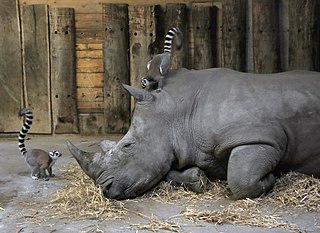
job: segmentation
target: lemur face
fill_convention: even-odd
[[[141,84],[142,88],[145,88],[149,86],[150,85],[150,81],[147,80],[147,78],[143,77],[141,79]]]
[[[53,159],[55,160],[59,158],[59,157],[63,155],[59,152],[57,151],[51,151],[50,153],[49,151],[49,156]]]

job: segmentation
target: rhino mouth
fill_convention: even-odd
[[[118,199],[117,196],[118,195],[112,194],[111,189],[111,188],[114,183],[114,179],[116,179],[112,176],[109,176],[111,177],[107,177],[104,181],[98,183],[99,182],[97,182],[100,187],[104,196],[107,198],[114,199]]]
[[[132,190],[134,190],[129,187],[126,187],[126,185],[120,182],[113,176],[110,176],[100,183],[99,184],[103,194],[106,198],[120,200],[124,199],[133,198],[137,196]]]

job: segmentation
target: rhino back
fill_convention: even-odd
[[[258,75],[238,72],[227,69],[209,69],[200,71],[190,70],[173,71],[172,79],[168,78],[167,91],[172,94],[177,101],[186,103],[186,108],[193,108],[189,112],[192,120],[190,129],[195,137],[196,145],[205,153],[213,154],[219,158],[225,157],[227,159],[231,149],[239,145],[248,144],[264,143],[272,145],[283,152],[279,169],[286,170],[296,166],[297,170],[306,173],[306,170],[314,170],[314,166],[320,166],[320,73],[304,71],[294,71],[275,74]]]

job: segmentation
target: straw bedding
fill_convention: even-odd
[[[285,228],[294,231],[300,231],[295,225],[284,223],[281,219],[281,211],[288,211],[288,208],[297,208],[302,211],[318,211],[320,204],[320,180],[310,176],[294,173],[289,173],[278,179],[272,192],[262,197],[254,199],[247,199],[235,201],[230,200],[231,193],[225,181],[218,181],[211,183],[205,192],[201,194],[196,194],[187,190],[182,187],[174,187],[167,183],[163,182],[147,194],[139,198],[151,198],[157,201],[165,203],[173,203],[178,200],[185,200],[184,209],[179,216],[175,216],[171,218],[179,217],[193,221],[204,221],[217,224],[221,224],[225,223],[243,225],[266,227],[270,228],[275,227]],[[109,200],[103,197],[99,188],[94,185],[92,181],[81,171],[77,165],[70,165],[64,168],[63,177],[69,181],[70,183],[56,193],[54,198],[49,207],[59,216],[63,215],[71,217],[101,219],[99,220],[123,218],[131,211],[124,207],[127,201],[119,201]],[[134,224],[130,227],[134,229],[147,229],[152,231],[167,230],[174,232],[181,232],[181,227],[171,219],[162,220],[154,216],[150,217],[145,216],[148,220],[148,224]],[[228,205],[224,206],[219,210],[200,209],[197,204],[203,201],[217,201],[222,199],[228,201]]]

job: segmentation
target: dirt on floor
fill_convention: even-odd
[[[320,232],[320,208],[309,211],[302,208],[280,208],[270,204],[258,205],[264,199],[250,200],[243,200],[240,209],[238,203],[226,197],[212,198],[207,198],[193,194],[181,193],[179,198],[165,199],[169,194],[162,192],[155,192],[155,195],[149,194],[139,198],[112,203],[119,208],[119,214],[108,218],[101,218],[95,214],[74,213],[72,209],[63,212],[59,209],[59,205],[52,205],[57,198],[57,194],[70,185],[78,185],[73,179],[86,179],[77,174],[71,178],[67,174],[66,166],[70,166],[76,169],[80,169],[66,147],[65,139],[69,139],[76,145],[88,151],[95,151],[99,150],[98,144],[102,137],[87,137],[78,135],[36,136],[31,135],[26,142],[27,148],[38,148],[46,150],[58,150],[64,155],[54,164],[53,171],[56,176],[47,181],[31,179],[29,168],[25,163],[18,149],[16,137],[1,136],[0,141],[0,232],[196,232],[253,232],[283,233],[288,232]],[[254,208],[246,221],[240,221],[241,215],[247,215],[244,211]],[[70,195],[75,200],[67,200],[71,206],[80,197]],[[121,136],[105,137],[110,140],[118,140]],[[172,187],[165,192],[177,192]],[[266,217],[270,224],[262,225]],[[233,208],[237,204],[237,209]],[[109,210],[103,210],[101,213]]]

